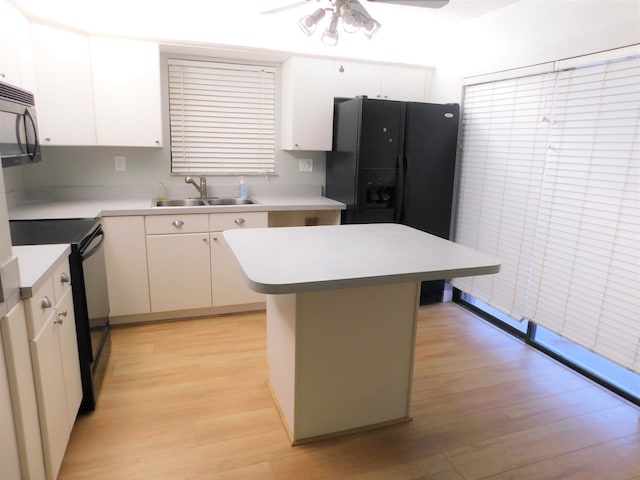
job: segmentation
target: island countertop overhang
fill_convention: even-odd
[[[224,231],[223,235],[241,266],[250,288],[258,292],[268,294],[284,294],[431,280],[498,273],[501,261],[494,257],[455,243],[400,224],[359,224],[347,225],[239,230]]]

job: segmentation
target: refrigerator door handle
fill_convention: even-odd
[[[400,223],[403,215],[404,209],[405,172],[406,168],[406,160],[402,152],[398,159],[398,171],[396,183],[396,207],[394,217],[394,223]]]

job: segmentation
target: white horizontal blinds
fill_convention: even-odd
[[[261,66],[169,59],[168,66],[172,169],[172,173],[224,174],[228,175],[275,174],[275,69]]]
[[[531,290],[536,302],[529,305],[526,317],[616,362],[640,372],[640,198],[640,57],[558,72],[557,82],[550,134],[550,141],[542,187],[536,239],[532,261]]]
[[[453,281],[455,286],[518,320],[523,314],[526,300],[530,262],[549,125],[547,114],[553,87],[553,74],[548,74],[469,86],[465,90],[463,114],[463,131],[455,237],[457,242],[500,257],[502,270],[498,275],[461,278]]]

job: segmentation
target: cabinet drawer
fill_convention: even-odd
[[[70,273],[69,262],[66,260],[61,262],[55,269],[52,276],[52,279],[54,287],[54,291],[55,301],[58,302],[62,298],[66,291],[70,289],[70,277],[71,279]]]
[[[52,314],[56,303],[55,296],[54,283],[52,279],[48,278],[34,293],[32,297],[26,300],[27,320],[27,327],[29,338],[31,339],[35,338],[42,328],[50,314]]]
[[[176,215],[163,215],[145,216],[145,222],[146,234],[165,234],[209,232],[209,221],[208,214],[192,214],[182,215],[178,214]]]
[[[268,212],[240,212],[238,213],[228,213],[210,214],[210,221],[211,231],[222,231],[230,229],[245,228],[253,228],[268,227]]]

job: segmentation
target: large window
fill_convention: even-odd
[[[637,47],[595,58],[565,61],[537,67],[539,72],[519,76],[512,71],[509,79],[474,79],[465,88],[459,192],[455,230],[456,241],[498,256],[502,262],[502,272],[495,276],[455,279],[454,286],[514,319],[525,319],[563,336],[635,372],[640,372],[640,142],[640,58]]]
[[[275,173],[275,69],[271,67],[176,59],[169,58],[168,64],[169,107],[172,173],[183,174],[222,175],[266,175]]]

